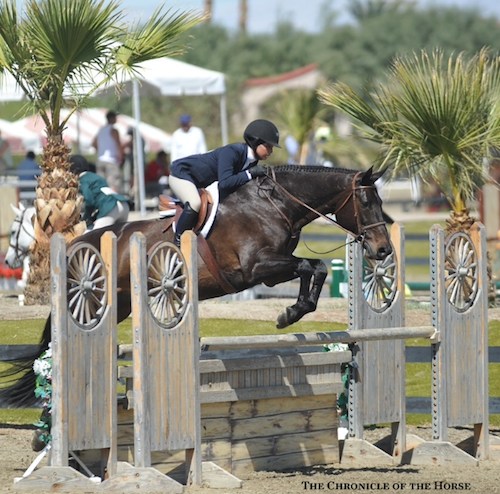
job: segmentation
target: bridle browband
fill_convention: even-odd
[[[19,240],[20,236],[23,231],[33,240],[35,240],[34,235],[28,230],[24,224],[24,220],[27,210],[28,209],[22,209],[20,218],[16,217],[14,220],[14,224],[17,223],[20,225],[16,233],[15,238],[15,243],[11,242],[12,236],[9,240],[9,246],[14,250],[15,254],[15,261],[22,263],[23,258],[27,256],[30,250],[30,245],[26,248],[19,246]]]
[[[269,178],[290,200],[304,207],[318,216],[334,224],[345,232],[353,236],[355,242],[363,242],[367,231],[380,226],[385,225],[384,221],[378,222],[365,226],[361,225],[359,206],[357,200],[353,200],[354,212],[358,233],[355,233],[344,227],[331,217],[325,215],[302,201],[292,194],[276,181],[275,170],[271,169],[272,176],[268,175],[263,179]],[[352,185],[345,198],[332,214],[336,215],[348,204],[350,200],[355,198],[356,191],[366,189],[376,189],[375,185],[356,185],[356,179],[364,172],[358,172],[353,176]],[[292,237],[297,236],[297,232],[293,232],[293,227],[290,221],[278,207],[269,194],[265,192],[267,198],[283,218],[288,224],[292,233]]]

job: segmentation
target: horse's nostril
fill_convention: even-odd
[[[391,248],[387,247],[380,247],[377,252],[379,257],[379,258],[384,259],[391,254],[392,250]]]

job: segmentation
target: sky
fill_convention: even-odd
[[[326,4],[341,14],[340,20],[343,20],[342,12],[346,11],[349,0],[248,0],[248,29],[251,34],[273,32],[277,22],[281,20],[291,21],[296,27],[308,32],[316,32],[320,23],[322,7]],[[154,9],[163,3],[169,8],[182,11],[191,10],[202,12],[204,4],[203,0],[145,0],[122,0],[120,6],[130,14],[132,19],[143,19],[152,13]],[[486,16],[495,16],[500,19],[500,0],[418,0],[419,4],[427,6],[431,5],[454,6],[478,10]],[[213,22],[229,29],[236,29],[238,22],[238,12],[239,0],[213,0]]]

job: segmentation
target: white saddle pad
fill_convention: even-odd
[[[219,197],[218,182],[214,182],[205,188],[209,193],[211,197],[213,202],[209,217],[207,219],[200,233],[202,235],[205,237],[209,234],[213,225],[217,211],[219,203]],[[170,209],[168,210],[160,211],[159,214],[161,218],[174,216],[176,211],[175,209]],[[175,230],[175,222],[173,225],[174,232]]]

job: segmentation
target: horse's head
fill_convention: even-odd
[[[16,215],[11,227],[9,243],[9,247],[5,257],[5,262],[10,268],[15,269],[21,267],[25,258],[28,254],[35,237],[33,223],[33,218],[35,211],[35,207],[25,208],[21,203],[18,208],[12,205],[10,206]]]
[[[344,201],[336,213],[336,220],[340,225],[354,234],[362,243],[368,258],[379,260],[383,259],[392,253],[392,247],[386,226],[386,222],[389,217],[382,211],[382,201],[379,196],[375,183],[383,174],[383,171],[374,173],[371,167],[367,172],[357,172],[352,181],[352,187]]]

